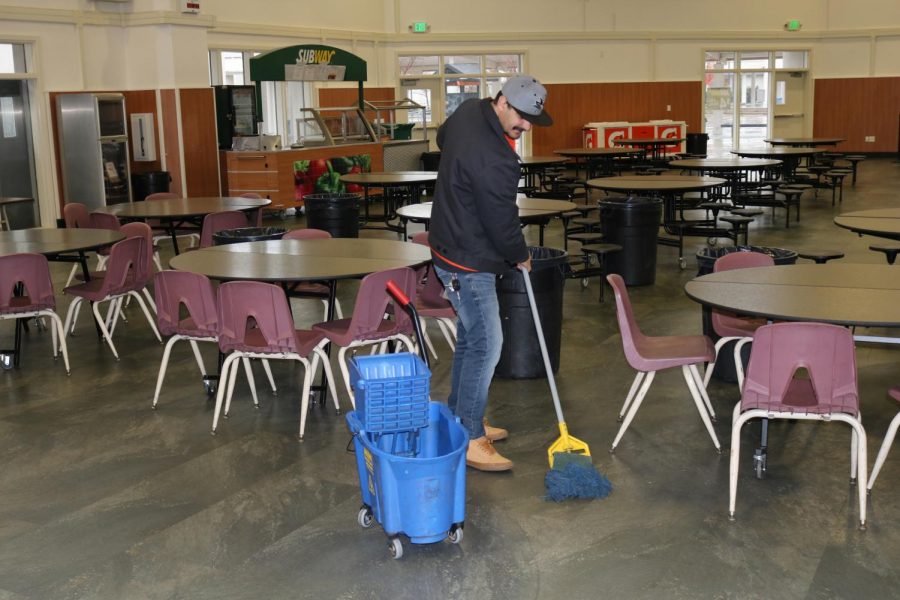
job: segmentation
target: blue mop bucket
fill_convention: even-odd
[[[461,529],[465,516],[465,491],[466,471],[465,454],[468,444],[468,434],[444,403],[429,402],[427,425],[421,429],[387,433],[370,433],[364,429],[354,410],[345,416],[353,436],[363,505],[368,509],[390,538],[404,533],[415,545],[438,542],[449,536],[452,542],[461,538]],[[361,511],[360,525],[365,526]],[[458,538],[453,537],[456,531],[460,532]]]

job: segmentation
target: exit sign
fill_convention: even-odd
[[[200,14],[200,0],[180,0],[181,8],[182,13],[196,14]]]
[[[414,22],[409,28],[410,32],[415,33],[426,33],[430,31],[430,27],[427,22]]]
[[[798,31],[801,29],[802,25],[799,20],[795,19],[787,21],[784,26],[785,30],[795,32],[793,31]]]

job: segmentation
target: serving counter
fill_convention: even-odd
[[[221,151],[223,195],[236,197],[251,191],[271,200],[268,210],[282,210],[303,206],[302,195],[310,193],[326,193],[359,192],[339,180],[343,174],[384,170],[384,145],[380,142],[313,147],[272,151]]]

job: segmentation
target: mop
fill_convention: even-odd
[[[608,479],[597,471],[593,466],[588,445],[584,442],[570,435],[563,414],[537,309],[529,274],[525,267],[519,267],[523,275],[533,319],[557,416],[560,436],[548,449],[550,469],[545,477],[546,499],[558,502],[573,498],[605,498],[612,490],[612,485]]]

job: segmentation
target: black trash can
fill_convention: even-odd
[[[686,133],[686,150],[688,154],[705,155],[707,154],[707,146],[709,137],[707,133]]]
[[[662,202],[658,199],[641,197],[612,197],[600,202],[601,231],[604,235],[604,241],[620,245],[623,251],[606,256],[606,272],[619,274],[628,286],[650,285],[655,282],[657,254],[657,241]]]
[[[766,254],[772,257],[776,265],[795,264],[798,257],[797,252],[788,249],[756,246],[732,246],[717,248],[705,248],[697,253],[698,276],[706,275],[713,272],[715,261],[722,256],[735,252],[758,252]],[[734,362],[732,358],[736,342],[729,342],[721,349],[720,354],[721,359],[717,360],[716,366],[712,376],[719,380],[732,383],[738,382]],[[702,325],[703,333],[711,338],[715,342],[720,339],[713,329],[711,318],[711,308],[704,306],[702,310]],[[748,361],[752,343],[745,345],[742,351],[742,361],[746,367]]]
[[[361,195],[353,193],[319,193],[303,195],[304,208],[307,220],[307,227],[328,231],[334,238],[357,238],[359,233],[359,211]]]
[[[522,273],[517,269],[511,269],[497,279],[497,290],[503,338],[500,360],[495,371],[495,376],[502,378],[524,379],[546,377],[545,368]],[[529,247],[533,265],[530,278],[552,369],[558,371],[560,360],[563,296],[567,263],[567,252],[558,249],[542,247]]]
[[[272,240],[281,239],[287,230],[281,227],[248,227],[242,228],[224,230],[214,233],[213,238],[214,245],[223,245],[244,242]]]
[[[426,151],[421,154],[422,167],[424,171],[438,171],[441,153],[440,151]]]
[[[163,171],[149,171],[151,172],[131,173],[132,191],[132,197],[134,201],[142,201],[149,195],[154,193],[169,192],[171,179],[169,172]]]

